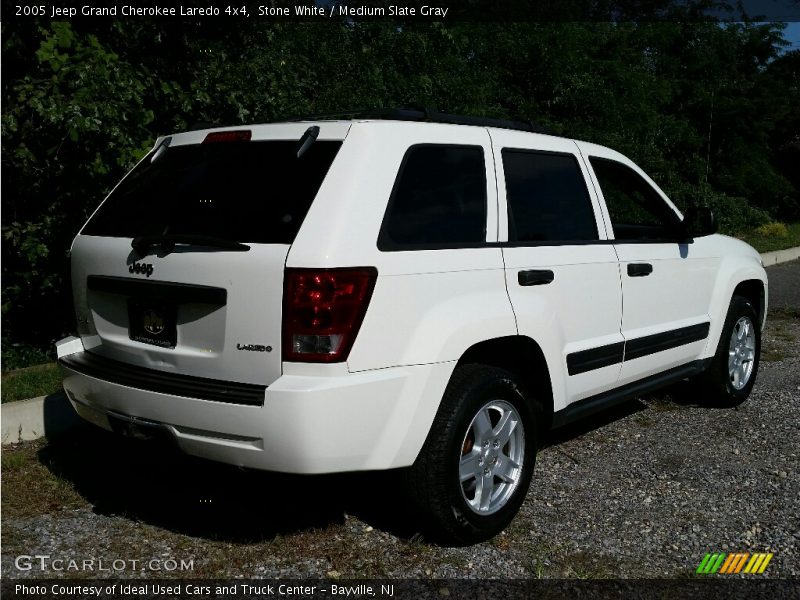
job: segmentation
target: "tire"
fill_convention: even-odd
[[[434,541],[452,545],[468,545],[487,540],[501,532],[512,521],[524,499],[532,476],[539,439],[538,423],[541,412],[540,406],[531,399],[513,375],[502,369],[481,365],[464,365],[456,369],[448,385],[439,409],[425,443],[414,465],[405,471],[405,485],[413,507],[421,520],[423,533]],[[459,472],[463,470],[465,478],[463,482]]]
[[[702,404],[719,407],[732,407],[743,403],[748,397],[755,382],[760,358],[761,342],[761,332],[757,313],[750,301],[741,296],[733,296],[725,321],[716,353],[708,369],[700,379],[703,390]]]

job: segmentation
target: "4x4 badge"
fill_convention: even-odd
[[[154,269],[153,264],[147,263],[141,263],[135,262],[129,266],[129,273],[144,274],[148,277],[152,275]]]

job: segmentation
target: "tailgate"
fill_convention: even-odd
[[[72,277],[79,331],[86,349],[96,355],[150,369],[217,380],[268,385],[281,375],[281,327],[284,268],[288,251],[341,146],[341,126],[322,126],[323,132],[299,153],[299,140],[309,129],[308,123],[276,126],[256,126],[251,130],[185,133],[162,139],[154,150],[118,185],[85,226],[72,247]]]
[[[80,332],[86,349],[101,356],[148,368],[200,377],[248,383],[271,384],[281,373],[281,313],[283,270],[289,245],[253,245],[248,252],[175,252],[162,257],[150,256],[133,261],[130,240],[80,236],[73,247],[73,288],[76,292],[76,309]],[[142,267],[142,274],[130,273],[132,265]]]

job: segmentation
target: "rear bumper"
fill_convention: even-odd
[[[118,423],[167,430],[182,450],[190,454],[235,465],[275,471],[310,474],[397,468],[412,465],[425,439],[455,363],[400,367],[323,377],[284,374],[267,388],[261,405],[237,404],[155,391],[144,381],[139,389],[133,381],[109,381],[103,374],[79,368],[82,349],[73,341],[60,352],[60,364],[65,374],[64,388],[77,413],[86,420],[109,430],[119,430]]]

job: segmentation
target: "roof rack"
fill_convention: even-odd
[[[519,121],[443,113],[429,108],[410,107],[407,108],[367,109],[346,111],[335,113],[309,115],[301,117],[289,119],[289,121],[321,120],[342,119],[346,120],[359,119],[394,120],[455,124],[498,128],[555,135],[553,131],[546,127],[535,124],[530,121]]]

